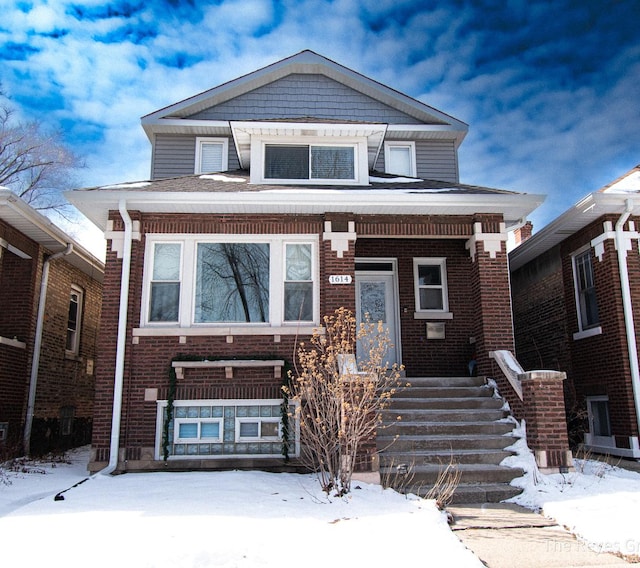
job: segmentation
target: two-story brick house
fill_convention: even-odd
[[[0,189],[0,455],[11,457],[24,451],[35,454],[75,447],[90,443],[93,413],[95,348],[100,314],[104,263],[49,220],[7,189]]]
[[[282,379],[295,360],[296,345],[321,325],[323,316],[342,306],[385,322],[395,346],[388,359],[403,364],[408,377],[467,375],[469,362],[474,358],[482,375],[491,371],[490,350],[513,348],[506,238],[542,200],[542,196],[461,184],[458,173],[458,148],[469,128],[463,122],[310,51],[305,51],[141,118],[152,147],[151,181],[73,191],[67,197],[107,234],[108,248],[91,468],[146,469],[278,464],[282,449],[279,430]],[[295,457],[298,445],[291,443],[290,455]]]
[[[590,451],[640,459],[639,431],[640,409],[640,376],[637,341],[640,318],[640,264],[638,222],[640,202],[640,165],[609,184],[586,196],[512,251],[510,255],[517,356],[524,365],[561,370],[567,372],[566,401],[574,444],[583,443]]]

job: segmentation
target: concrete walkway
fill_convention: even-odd
[[[593,551],[554,521],[520,506],[506,503],[491,503],[489,504],[449,506],[447,509],[453,517],[452,529],[458,538],[490,568],[568,568],[591,567],[625,566],[640,565],[627,563],[624,559],[609,553],[600,553]]]

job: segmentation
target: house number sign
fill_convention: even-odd
[[[331,275],[330,274],[329,279],[330,284],[351,284],[352,282],[352,276],[350,275]]]

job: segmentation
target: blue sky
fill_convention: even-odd
[[[141,116],[308,48],[469,123],[469,134],[460,149],[461,182],[548,195],[546,203],[531,216],[538,229],[588,193],[601,187],[640,163],[640,2],[636,0],[465,1],[351,0],[216,0],[18,1],[0,0],[0,83],[22,119],[36,119],[63,132],[67,142],[88,164],[79,176],[84,187],[149,178],[150,146],[138,122]]]

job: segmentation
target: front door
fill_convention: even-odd
[[[372,262],[368,260],[362,263],[356,262],[356,272],[355,276],[356,290],[356,318],[358,324],[365,320],[365,314],[369,314],[370,321],[374,323],[381,321],[388,333],[392,345],[387,354],[388,365],[395,363],[401,364],[400,353],[398,315],[398,303],[396,282],[395,263],[388,261]],[[358,264],[366,265],[367,270],[358,270]],[[358,359],[364,358],[365,354],[358,352]]]

